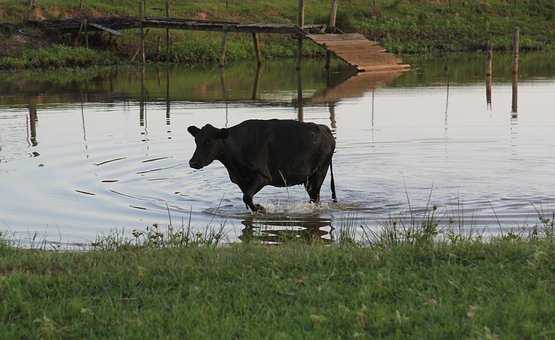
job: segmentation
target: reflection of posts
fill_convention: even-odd
[[[513,38],[513,56],[512,79],[512,111],[514,117],[518,111],[518,89],[519,67],[519,29],[518,27],[514,29]]]
[[[84,109],[83,98],[83,94],[81,91],[80,99],[81,111],[82,125],[83,139],[84,151],[86,155],[87,159],[89,157],[88,152],[87,138],[86,127]]]
[[[255,50],[255,54],[257,63],[257,67],[259,68],[261,64],[261,57],[260,53],[259,40],[257,35],[254,31],[252,34],[254,48]]]
[[[166,125],[170,125],[171,124],[170,115],[170,69],[168,64],[166,67]]]
[[[373,87],[372,91],[372,95],[371,110],[371,127],[374,128],[374,123],[375,105],[375,90]]]
[[[487,105],[488,109],[491,109],[492,99],[492,77],[493,61],[492,63],[493,56],[493,52],[491,44],[488,44],[486,55],[486,73],[485,71],[486,79],[486,97]]]
[[[227,43],[227,36],[228,32],[226,31],[223,32],[223,33],[221,45],[220,55],[219,66],[224,68],[225,64],[226,49]]]
[[[444,129],[447,130],[448,124],[448,114],[449,104],[450,88],[450,84],[449,69],[447,63],[445,67],[446,75],[447,79],[446,80],[446,101],[445,105],[444,122]]]
[[[259,83],[261,71],[261,67],[260,64],[258,64],[256,70],[253,86],[251,99],[256,101],[259,88]]]
[[[32,146],[37,146],[38,144],[37,139],[36,128],[36,124],[38,120],[37,111],[36,107],[34,105],[30,105],[28,109],[29,113],[29,119],[30,141]]]
[[[227,128],[228,124],[228,98],[225,83],[225,78],[224,69],[222,68],[220,68],[220,81],[221,87],[222,97],[225,103],[225,125]]]
[[[297,68],[297,93],[298,117],[298,121],[302,122],[304,119],[304,105],[303,98],[302,79],[301,70]]]
[[[334,130],[336,129],[335,106],[335,102],[329,102],[328,104],[328,108],[330,115],[330,125],[333,131]]]
[[[144,83],[145,79],[145,70],[144,63],[141,69],[141,87],[140,96],[139,107],[140,111],[139,120],[140,126],[143,127],[145,126],[145,110],[146,112],[145,105],[145,87]]]

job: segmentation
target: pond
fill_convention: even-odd
[[[250,63],[230,65],[222,73],[219,68],[190,68],[174,66],[127,67],[58,71],[3,73],[0,78],[0,231],[24,242],[34,238],[71,244],[85,244],[115,230],[143,230],[150,225],[189,225],[201,229],[209,225],[223,226],[227,242],[255,238],[270,242],[278,236],[334,238],[343,225],[362,225],[377,229],[392,218],[420,218],[435,205],[440,220],[495,233],[505,228],[533,226],[541,214],[550,217],[555,209],[554,171],[555,163],[555,60],[550,53],[528,53],[521,55],[518,113],[511,112],[511,56],[498,54],[494,55],[492,102],[487,102],[483,54],[450,55],[436,58],[404,58],[414,66],[411,71],[399,74],[376,74],[352,77],[352,72],[336,62],[327,73],[323,61],[306,61],[298,74],[293,61],[268,61],[258,70]],[[195,147],[193,139],[186,131],[188,125],[230,127],[248,119],[300,119],[330,126],[338,143],[333,161],[338,203],[332,203],[328,174],[321,191],[322,205],[311,205],[303,187],[278,188],[266,187],[254,198],[269,210],[266,215],[251,215],[243,204],[240,189],[231,183],[224,167],[218,161],[199,171],[187,166]]]

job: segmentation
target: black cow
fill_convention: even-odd
[[[282,187],[304,184],[312,202],[320,202],[320,189],[326,175],[329,166],[331,173],[331,180],[332,200],[336,201],[332,164],[332,158],[335,147],[335,140],[330,130],[327,126],[310,123],[304,123],[293,120],[274,120],[248,120],[230,128],[218,129],[209,124],[200,129],[194,126],[188,127],[188,131],[195,139],[196,149],[189,163],[192,168],[200,169],[208,165],[215,160],[219,161],[227,168],[231,181],[239,186],[243,193],[243,202],[254,212],[259,211],[264,212],[264,208],[258,204],[253,204],[253,196],[267,185]]]

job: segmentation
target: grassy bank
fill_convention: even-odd
[[[329,247],[317,242],[310,244],[292,242],[276,247],[265,247],[255,244],[240,244],[222,247],[214,247],[215,234],[209,237],[212,242],[200,242],[181,236],[163,241],[155,231],[137,245],[113,238],[103,239],[98,249],[88,252],[57,252],[17,249],[5,245],[0,246],[0,334],[5,338],[253,338],[342,338],[365,337],[420,338],[525,338],[546,339],[555,337],[555,244],[552,237],[522,239],[511,234],[489,242],[453,239],[449,242],[432,242],[429,237],[384,238],[370,246],[363,247],[345,237],[342,242]]]
[[[445,0],[439,1],[375,0],[376,6],[365,0],[339,2],[338,26],[345,31],[358,31],[380,42],[392,51],[402,53],[427,53],[437,51],[465,51],[481,49],[490,41],[496,49],[509,49],[511,42],[511,32],[515,26],[520,26],[522,34],[521,44],[524,49],[537,49],[550,48],[555,40],[555,5],[551,0],[521,1],[496,0],[482,1]],[[59,54],[55,44],[74,45],[75,37],[64,36],[60,37],[46,36],[27,27],[20,31],[16,29],[27,19],[61,18],[79,14],[78,2],[65,0],[39,0],[35,9],[29,9],[25,2],[14,0],[2,0],[0,6],[0,21],[15,25],[3,27],[3,41],[0,45],[0,67],[4,68],[57,66],[61,64],[69,66],[77,62],[72,58],[65,58],[66,50],[53,61],[49,58],[49,54]],[[297,0],[230,1],[208,0],[204,1],[188,1],[172,3],[172,15],[177,17],[248,22],[295,23],[297,14]],[[183,32],[173,32],[173,50],[167,56],[164,48],[159,49],[159,41],[163,41],[163,31],[151,29],[147,35],[148,60],[167,60],[183,63],[213,63],[217,61],[221,37],[219,33]],[[97,64],[99,59],[103,62],[127,62],[137,53],[138,43],[136,32],[125,32],[123,38],[111,39],[102,33],[91,36],[91,46],[111,54],[111,58],[90,56],[78,60],[79,64]],[[118,1],[90,0],[85,2],[84,13],[90,16],[107,15],[138,15],[138,1],[132,0]],[[295,45],[289,37],[270,35],[262,35],[263,52],[266,59],[293,56]],[[253,58],[251,36],[231,33],[228,49],[229,61]],[[328,23],[329,3],[315,0],[306,1],[306,23]],[[156,16],[162,15],[164,0],[149,0],[147,4],[147,15]],[[35,48],[51,48],[44,61],[41,54],[32,60],[29,56]],[[320,56],[323,52],[314,45],[306,44],[305,55],[310,56]],[[71,52],[83,56],[83,51]]]

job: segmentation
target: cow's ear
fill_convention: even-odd
[[[224,128],[220,129],[219,128],[217,135],[218,138],[224,139],[228,137],[229,133],[228,129]]]
[[[200,131],[200,129],[195,126],[189,126],[187,129],[187,130],[193,137],[197,137],[196,136]]]

